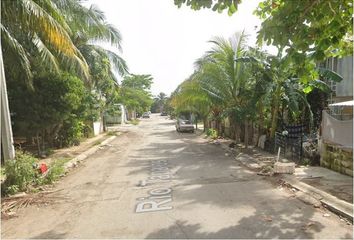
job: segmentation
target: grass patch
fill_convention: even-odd
[[[107,134],[107,136],[119,136],[120,134],[120,132],[118,131],[109,131]]]
[[[130,124],[137,125],[140,123],[140,120],[136,119],[132,119],[134,120],[129,121]]]
[[[99,140],[98,140],[94,142],[93,146],[96,146],[101,144],[103,142]]]

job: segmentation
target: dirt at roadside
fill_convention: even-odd
[[[49,156],[49,157],[41,159],[40,162],[44,162],[48,164],[50,164],[52,160],[65,158],[69,159],[73,158],[89,149],[94,146],[99,144],[111,136],[106,133],[103,133],[99,135],[85,140],[85,141],[81,142],[80,145],[62,149],[54,150],[54,153]]]

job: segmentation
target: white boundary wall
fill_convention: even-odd
[[[349,120],[339,120],[333,117],[325,111],[322,111],[322,140],[326,142],[341,145],[348,148],[353,148],[353,119]]]

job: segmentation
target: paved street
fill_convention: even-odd
[[[58,197],[55,203],[44,206],[31,206],[19,212],[19,217],[2,222],[2,238],[212,238],[352,238],[352,226],[348,225],[333,214],[323,216],[325,210],[317,209],[294,198],[287,192],[276,187],[262,177],[244,168],[230,156],[226,156],[220,146],[211,144],[197,134],[177,133],[174,127],[174,122],[158,115],[152,115],[151,119],[143,119],[139,125],[123,127],[127,132],[114,140],[110,145],[91,156],[58,183],[52,196]]]

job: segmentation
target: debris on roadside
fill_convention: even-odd
[[[352,225],[352,222],[346,218],[344,218],[340,216],[339,215],[340,221],[344,222],[348,225]]]
[[[268,222],[272,222],[273,219],[269,216],[265,215],[263,215],[262,218],[262,220]]]
[[[145,187],[147,184],[146,180],[140,180],[137,186],[140,187]]]
[[[1,205],[1,214],[4,219],[8,219],[13,217],[16,216],[16,211],[22,208],[24,208],[31,205],[46,205],[50,203],[52,203],[58,200],[63,199],[63,197],[60,197],[48,196],[48,194],[52,193],[57,191],[45,191],[47,192],[42,192],[34,194],[31,194],[21,193],[8,197],[6,197],[2,198]]]
[[[300,192],[296,192],[295,194],[298,199],[307,204],[312,205],[316,208],[320,208],[322,205],[322,203],[317,199],[313,197],[306,193],[299,191]]]
[[[47,172],[48,168],[47,164],[43,162],[38,164],[36,163],[35,162],[32,166],[34,169],[39,170],[37,171],[41,174],[45,174]]]
[[[261,170],[257,173],[257,175],[268,176],[272,176],[274,175],[274,171],[272,167],[270,166],[263,166],[262,168],[261,166]]]
[[[39,167],[40,173],[43,174],[47,172],[48,168],[46,164],[47,163],[41,163]]]
[[[113,147],[113,145],[109,144],[103,144],[98,147],[99,150],[104,149],[109,147]]]
[[[230,149],[231,148],[235,148],[236,147],[236,143],[234,142],[233,142],[228,145]]]
[[[294,174],[295,170],[295,163],[292,162],[288,163],[276,162],[274,165],[274,172],[277,173],[290,174]]]
[[[308,222],[306,225],[302,226],[301,230],[302,228],[302,230],[306,230],[313,226],[316,226],[316,223],[313,221]]]

